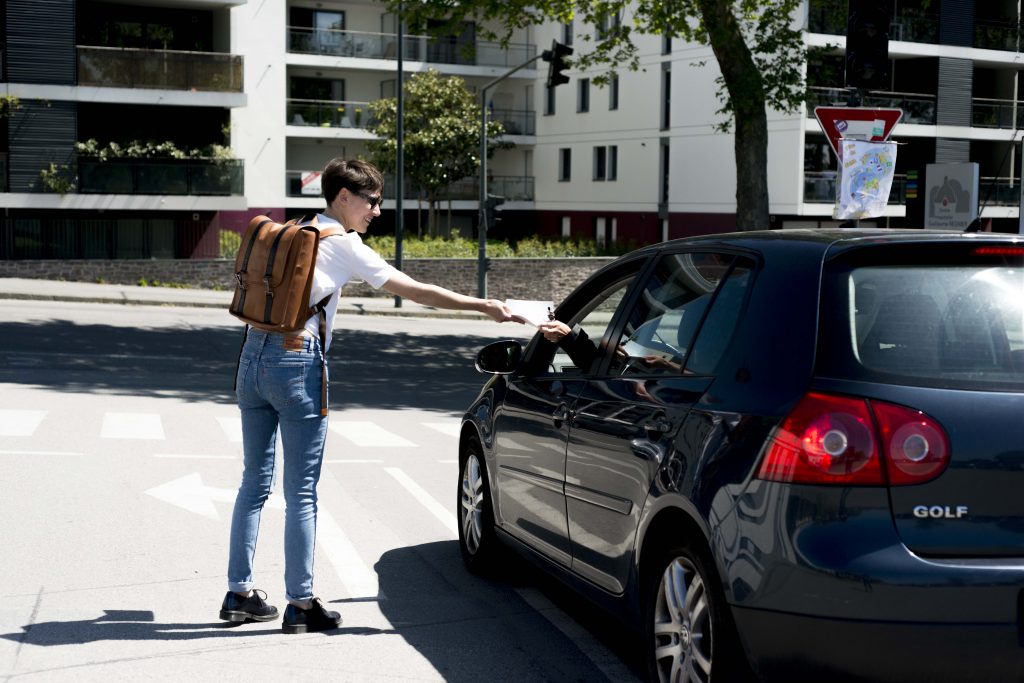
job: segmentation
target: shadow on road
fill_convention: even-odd
[[[153,612],[142,610],[104,610],[104,615],[98,618],[85,620],[41,622],[24,626],[21,632],[0,634],[0,638],[38,646],[74,645],[102,641],[168,641],[191,640],[218,637],[246,637],[272,635],[281,636],[281,628],[275,628],[255,630],[242,624],[219,621],[207,623],[166,623],[156,622]],[[377,629],[356,627],[333,630],[330,635],[375,635],[388,632]]]
[[[619,659],[612,668],[619,673],[629,671],[637,676],[630,633],[612,617],[580,599],[517,558],[510,556],[504,571],[492,580],[471,575],[464,567],[455,540],[400,548],[386,552],[375,566],[384,598],[379,607],[397,632],[435,667],[447,681],[513,680],[522,681],[607,681],[608,667],[600,668],[592,656],[595,640]],[[555,604],[571,618],[570,633],[577,632],[577,640],[559,628],[552,621]],[[543,615],[537,602],[550,608]]]
[[[186,401],[234,403],[232,384],[242,337],[240,328],[212,327],[153,329],[96,324],[78,324],[64,320],[50,320],[42,323],[0,322],[0,382],[30,385],[69,392],[179,398]],[[329,354],[331,406],[335,408],[414,408],[461,413],[470,403],[485,379],[473,369],[476,351],[495,337],[469,337],[462,335],[388,334],[357,330],[337,330]]]

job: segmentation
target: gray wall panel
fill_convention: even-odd
[[[77,135],[77,105],[73,102],[42,102],[35,100],[22,100],[22,107],[15,111],[9,120],[9,184],[11,192],[26,192],[40,189],[39,172],[51,162],[70,165],[73,161],[74,145]]]
[[[75,47],[75,0],[6,0],[7,37],[7,74],[9,82],[72,85],[76,83],[77,65]]]
[[[971,120],[973,65],[971,60],[941,57],[939,61],[937,103],[937,124],[944,125],[971,126]]]

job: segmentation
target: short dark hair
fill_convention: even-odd
[[[382,192],[384,183],[383,175],[374,165],[362,160],[348,160],[338,157],[328,162],[322,173],[321,180],[321,185],[323,196],[329,206],[343,187],[355,192]]]

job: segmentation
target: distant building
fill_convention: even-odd
[[[1,94],[18,102],[0,122],[0,258],[182,258],[218,256],[220,230],[240,230],[255,212],[287,217],[321,208],[316,173],[330,157],[365,154],[372,99],[395,96],[398,26],[381,2],[355,1],[158,0],[144,4],[69,0],[8,0],[4,3]],[[717,132],[716,63],[709,48],[659,36],[640,36],[640,72],[621,71],[605,88],[593,83],[601,71],[569,71],[570,83],[548,90],[545,63],[537,61],[488,92],[488,114],[505,123],[511,145],[489,160],[489,191],[506,198],[494,235],[558,235],[641,244],[692,234],[731,230],[735,224],[735,164],[732,134]],[[1020,19],[1016,1],[893,2],[888,86],[865,92],[864,106],[901,107],[905,113],[893,137],[899,143],[896,180],[883,226],[919,225],[919,204],[907,209],[907,176],[917,175],[920,197],[927,163],[970,161],[980,164],[982,214],[999,230],[1016,232],[1021,177]],[[807,68],[814,99],[793,115],[769,111],[769,191],[773,228],[831,225],[836,163],[812,111],[815,104],[846,104],[844,58],[846,3],[841,0],[808,0],[794,19],[807,27],[807,44],[835,46],[829,55]],[[405,76],[430,68],[462,76],[473,90],[536,55],[555,39],[586,51],[584,36],[602,28],[549,23],[516,32],[508,49],[481,39],[472,23],[447,37],[406,35],[403,47]],[[184,151],[229,143],[233,158],[122,158],[100,162],[94,151],[75,148],[92,138],[99,146],[136,139],[170,143]],[[441,212],[457,232],[472,235],[478,220],[478,179],[469,177],[451,187]],[[394,229],[394,187],[389,187],[377,232]],[[416,188],[404,190],[406,230],[416,230]]]

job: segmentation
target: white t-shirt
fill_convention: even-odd
[[[363,244],[359,232],[350,231],[343,235],[337,235],[322,239],[319,244],[315,273],[309,302],[311,307],[327,296],[332,295],[326,307],[327,323],[326,347],[330,346],[334,321],[339,301],[340,288],[353,278],[360,278],[377,290],[399,272],[369,247]],[[319,337],[319,314],[306,322],[305,328],[315,337]],[[340,226],[337,220],[320,213],[317,217],[319,227]]]

